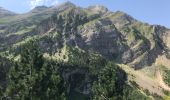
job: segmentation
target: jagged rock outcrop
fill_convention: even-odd
[[[121,54],[122,53],[124,48],[122,43],[121,42],[122,40],[120,32],[117,31],[117,30],[110,20],[106,19],[101,19],[96,21],[95,21],[89,24],[90,23],[85,24],[81,30],[79,30],[79,34],[80,32],[82,36],[82,38],[86,44],[87,48],[92,52],[98,52],[104,56],[109,57],[107,58],[112,58],[120,56],[117,54]]]

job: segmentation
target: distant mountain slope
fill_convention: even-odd
[[[15,15],[16,13],[3,9],[5,8],[0,7],[0,18],[4,17],[9,16]]]

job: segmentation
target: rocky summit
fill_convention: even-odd
[[[39,6],[28,12],[23,14],[17,14],[7,10],[0,8],[0,69],[1,67],[0,76],[0,96],[2,99],[17,100],[74,100],[140,100],[161,100],[169,100],[170,90],[170,80],[168,76],[170,76],[170,29],[159,25],[152,25],[137,20],[131,16],[123,12],[119,11],[114,12],[110,11],[105,7],[100,5],[92,6],[85,8],[79,7],[70,2],[65,3],[57,6],[45,7],[47,6]]]

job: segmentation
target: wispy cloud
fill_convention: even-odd
[[[30,3],[29,1],[31,9],[35,8],[37,6],[46,5],[47,6],[52,5],[59,4],[59,0],[30,0]]]

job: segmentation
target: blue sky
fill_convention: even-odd
[[[95,5],[97,4],[106,6],[109,10],[114,11],[112,12],[119,10],[127,13],[137,19],[141,21],[146,22],[150,24],[156,24],[163,25],[169,28],[170,28],[170,0],[68,0],[70,1],[77,5],[82,7],[86,7],[91,5]],[[62,4],[60,3],[67,1],[65,0],[0,0],[0,6],[4,8],[15,12],[22,13],[28,12],[31,9],[36,6],[40,5],[44,5],[48,6]]]

